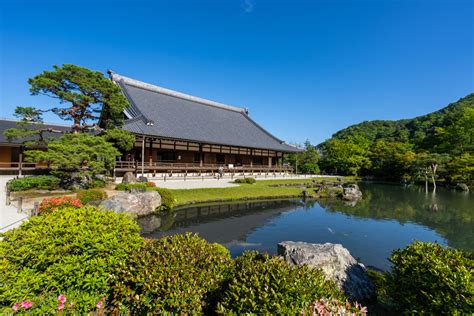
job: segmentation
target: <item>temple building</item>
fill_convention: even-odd
[[[284,154],[298,152],[302,150],[288,144],[272,135],[251,118],[247,109],[228,105],[196,97],[143,82],[109,71],[110,78],[116,84],[120,86],[129,103],[129,107],[124,110],[125,122],[123,128],[135,134],[137,141],[134,149],[124,153],[116,165],[116,173],[131,171],[150,173],[213,173],[219,168],[224,168],[226,172],[274,172],[290,172],[292,168],[283,164]],[[13,143],[6,140],[3,135],[3,131],[16,125],[13,121],[0,120],[0,151],[0,169],[10,164],[10,168],[19,161],[20,142]]]

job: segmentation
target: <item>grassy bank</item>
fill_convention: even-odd
[[[308,178],[306,179],[295,179],[273,180],[259,180],[254,184],[240,184],[236,187],[222,188],[187,189],[172,190],[173,193],[177,201],[177,205],[183,205],[195,203],[240,200],[276,198],[286,198],[301,197],[303,189],[299,187],[291,186],[276,186],[274,185],[287,184],[304,184],[312,181],[313,179]],[[317,181],[330,180],[334,181],[334,178],[315,178]]]

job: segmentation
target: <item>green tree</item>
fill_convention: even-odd
[[[316,174],[320,172],[320,168],[319,168],[318,164],[320,157],[319,153],[315,146],[311,144],[309,140],[307,140],[304,145],[305,150],[303,152],[292,154],[290,154],[285,157],[285,161],[293,166],[298,168],[298,173],[309,174]]]
[[[100,136],[95,136],[85,133],[69,133],[53,140],[49,143],[47,151],[37,150],[29,150],[25,152],[26,161],[47,163],[52,170],[51,173],[65,180],[80,177],[90,179],[100,174],[107,174],[113,167],[117,157],[121,154],[113,145]]]
[[[465,153],[460,156],[456,157],[451,161],[447,164],[448,175],[451,181],[452,182],[456,182],[471,183],[474,179],[474,154]]]
[[[58,100],[61,104],[65,104],[65,107],[54,107],[37,111],[46,112],[51,111],[63,119],[73,123],[72,128],[76,132],[84,130],[95,129],[99,128],[99,119],[105,127],[109,128],[123,125],[123,111],[128,104],[119,87],[105,77],[101,72],[93,71],[83,67],[69,64],[65,64],[60,67],[53,65],[54,71],[46,71],[28,80],[28,82],[31,86],[30,91],[33,95],[45,95]]]
[[[376,177],[396,180],[407,179],[415,161],[416,154],[412,150],[412,145],[406,143],[392,142],[386,142],[382,140],[378,140],[371,148],[369,154],[371,165],[370,173]]]
[[[353,136],[342,140],[336,139],[332,139],[326,142],[323,148],[324,155],[323,164],[327,171],[333,171],[338,174],[339,173],[349,175],[360,175],[361,169],[369,169],[371,164],[370,160],[368,157],[368,148],[370,143],[364,138],[359,136]]]

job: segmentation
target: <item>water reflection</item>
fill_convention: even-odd
[[[165,235],[188,232],[195,232],[210,242],[218,242],[226,246],[234,256],[239,255],[245,250],[253,249],[275,253],[277,243],[285,240],[340,243],[347,247],[355,257],[359,257],[364,263],[385,269],[390,266],[386,259],[393,249],[404,247],[414,240],[432,241],[458,248],[474,251],[474,202],[473,195],[439,189],[436,194],[425,194],[422,188],[375,184],[360,184],[365,197],[355,205],[349,205],[341,201],[315,201],[309,202],[281,200],[204,205],[185,208],[162,216],[151,216],[139,219],[143,235],[156,238]]]

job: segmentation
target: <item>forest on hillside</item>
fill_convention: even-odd
[[[300,172],[319,172],[332,174],[364,176],[393,181],[414,182],[443,182],[447,184],[463,183],[472,186],[474,182],[474,94],[470,94],[438,111],[411,119],[406,119],[394,121],[382,120],[366,121],[346,128],[337,132],[329,139],[317,146],[313,146],[307,142],[305,146],[307,151],[292,157],[288,157],[288,161],[294,165],[298,163]]]

